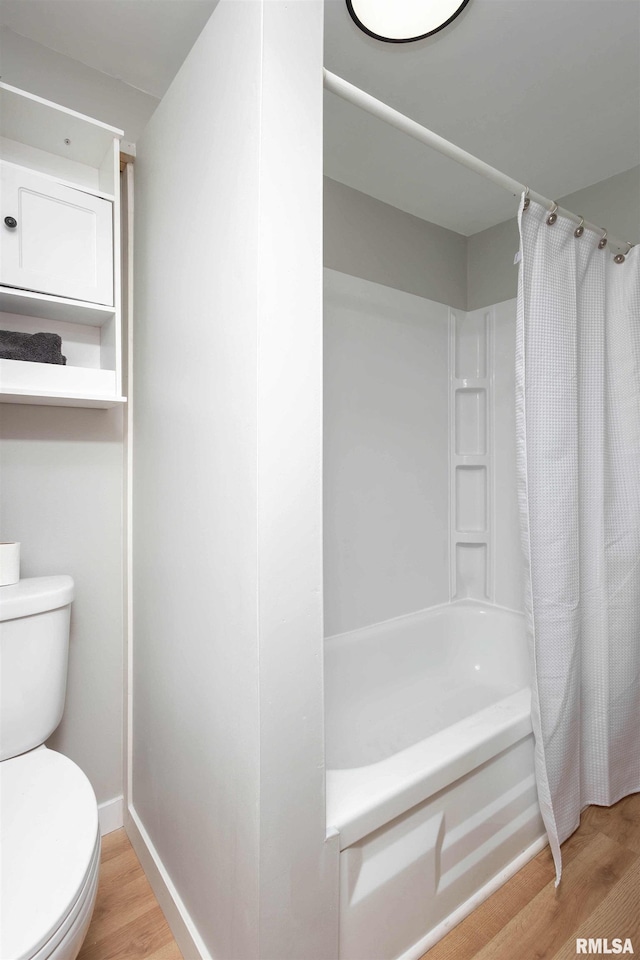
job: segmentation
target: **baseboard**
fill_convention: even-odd
[[[153,843],[132,805],[125,813],[125,829],[132,845],[185,960],[213,960],[174,885]]]
[[[441,923],[401,955],[397,960],[420,960],[424,954],[495,892],[524,866],[529,861],[548,845],[548,839],[546,833],[536,840],[521,854],[512,861],[501,871]]]
[[[119,796],[98,805],[100,835],[103,836],[118,829],[123,827],[124,823],[123,815],[124,805],[123,797]]]

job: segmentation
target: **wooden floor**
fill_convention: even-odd
[[[579,830],[563,845],[563,879],[557,891],[554,885],[554,870],[550,852],[545,849],[424,956],[423,960],[573,960],[576,956],[576,938],[615,938],[631,938],[635,955],[640,955],[640,794],[634,794],[610,808],[590,807],[584,812]],[[78,960],[183,960],[124,830],[119,830],[103,838],[100,883],[94,916]]]
[[[86,939],[77,960],[183,960],[182,956],[125,832],[122,828],[103,837],[98,894],[93,917]]]
[[[610,949],[613,938],[631,938],[635,956],[640,954],[640,794],[634,794],[610,808],[590,807],[584,812],[578,831],[563,844],[563,874],[560,886],[555,890],[553,865],[549,848],[545,849],[425,955],[423,960],[565,960],[576,958],[576,938],[608,938]]]

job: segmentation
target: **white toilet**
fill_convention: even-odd
[[[70,613],[74,584],[68,575],[23,580],[0,588],[0,866],[1,893],[0,958],[4,960],[75,960],[84,939],[95,904],[100,854],[97,800],[86,776],[71,760],[43,745],[60,721],[65,701]]]

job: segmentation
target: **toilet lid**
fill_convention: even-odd
[[[98,816],[96,799],[87,777],[72,761],[60,754],[43,747],[0,763],[0,874],[3,921],[0,933],[0,957],[9,957],[13,960],[27,960],[53,935],[71,909],[81,890],[94,853],[98,831]]]

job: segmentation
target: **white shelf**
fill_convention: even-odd
[[[7,359],[0,359],[0,392],[4,393],[41,394],[50,393],[58,395],[109,396],[116,396],[116,375],[114,370]]]
[[[7,392],[0,390],[0,402],[5,403],[90,408],[107,409],[126,403],[127,397],[106,397],[86,396],[78,394],[65,394],[16,392]]]
[[[123,131],[4,83],[0,83],[0,99],[3,135],[8,138],[74,161],[99,168],[114,139],[123,137]]]
[[[114,316],[115,310],[114,306],[107,306],[76,300],[51,296],[4,286],[0,286],[0,311],[43,319],[83,324],[90,326],[101,326]]]
[[[125,402],[126,399],[116,393],[116,373],[112,370],[0,359],[0,402],[46,404],[50,405],[106,407]]]

